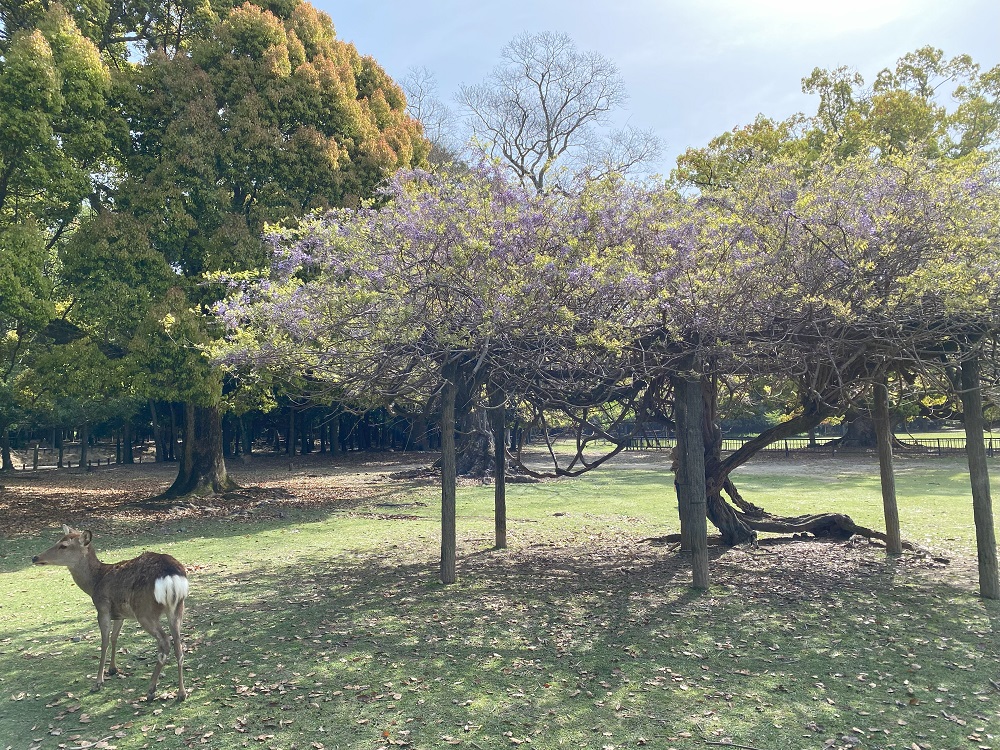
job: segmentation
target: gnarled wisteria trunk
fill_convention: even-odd
[[[754,542],[758,532],[793,534],[807,532],[819,536],[846,539],[855,534],[887,542],[885,533],[858,525],[846,514],[827,512],[791,517],[777,516],[743,498],[731,478],[731,473],[773,442],[809,431],[833,412],[830,408],[819,403],[807,403],[798,415],[767,430],[726,457],[722,456],[722,434],[719,425],[717,387],[710,379],[702,377],[702,385],[705,419],[704,436],[705,456],[705,476],[708,519],[720,530],[723,545],[731,546]],[[903,546],[912,550],[915,546],[904,541]]]

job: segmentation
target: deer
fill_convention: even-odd
[[[171,642],[161,625],[161,616],[166,614],[178,670],[178,702],[186,698],[183,675],[184,650],[181,634],[181,628],[188,586],[185,567],[171,555],[148,552],[132,559],[110,564],[101,562],[94,549],[92,532],[76,530],[63,524],[63,535],[55,545],[31,559],[35,565],[58,565],[68,567],[75,583],[91,597],[96,608],[101,637],[101,654],[94,691],[102,690],[105,679],[105,666],[110,645],[109,675],[120,674],[116,665],[117,639],[126,618],[135,620],[157,641],[158,655],[145,700],[154,700],[159,675],[170,656]]]

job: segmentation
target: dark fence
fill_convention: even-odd
[[[841,447],[836,438],[818,438],[813,441],[806,437],[795,437],[776,441],[761,450],[764,452],[778,452],[789,455],[794,452],[805,453],[825,453],[833,455],[840,453],[855,453],[864,449]],[[897,436],[897,448],[900,453],[916,452],[925,455],[935,455],[939,456],[951,453],[965,453],[966,441],[964,437],[944,438],[919,438]],[[672,450],[676,445],[676,439],[665,432],[653,431],[630,439],[625,449],[630,451],[651,450]],[[725,452],[733,452],[743,447],[746,443],[751,442],[751,438],[723,438],[721,449]],[[993,457],[1000,455],[1000,437],[986,437],[985,443],[988,456]]]
[[[36,445],[21,451],[12,451],[12,460],[15,470],[32,470],[62,468],[81,468],[79,443],[67,444],[60,458],[60,450]],[[112,444],[98,443],[90,446],[86,463],[87,468],[95,468],[124,462],[122,452],[129,449]],[[133,450],[133,463],[154,462],[151,446],[134,446]]]

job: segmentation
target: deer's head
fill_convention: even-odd
[[[73,529],[67,525],[63,525],[64,535],[57,543],[44,552],[31,558],[34,565],[56,565],[71,566],[87,555],[92,539],[92,532],[88,530],[82,532]]]

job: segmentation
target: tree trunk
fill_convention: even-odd
[[[411,442],[413,449],[420,451],[424,451],[428,450],[428,421],[425,413],[415,414],[411,429]]]
[[[313,452],[312,417],[312,413],[309,409],[302,412],[299,422],[300,450],[300,455],[306,455]]]
[[[847,417],[846,433],[837,442],[839,446],[847,448],[877,448],[878,442],[875,421],[871,413],[866,411],[852,411]]]
[[[232,437],[233,431],[230,423],[232,418],[228,415],[223,417],[221,425],[222,431],[222,445],[223,457],[227,459],[233,458],[234,454],[232,442]],[[238,448],[234,453],[238,456]]]
[[[675,417],[678,440],[675,482],[681,525],[682,549],[690,550],[692,557],[693,587],[697,589],[707,589],[709,585],[707,542],[707,531],[704,420],[704,400],[700,380],[685,376],[675,378]]]
[[[0,470],[5,471],[14,471],[14,466],[11,455],[10,436],[9,425],[3,424],[0,427]]]
[[[85,421],[80,429],[80,442],[79,465],[82,469],[87,466],[89,450],[89,426]]]
[[[189,495],[202,496],[230,491],[238,486],[228,477],[222,447],[222,414],[217,406],[203,407],[188,402],[185,406],[185,419],[184,448],[176,479],[162,497],[173,498]]]
[[[183,433],[180,453],[178,463],[178,473],[172,486],[165,494],[169,496],[185,494],[181,489],[187,487],[190,482],[193,470],[194,458],[193,454],[194,446],[194,438],[195,406],[193,402],[188,402],[183,405],[184,411]],[[171,430],[174,434],[171,439],[172,444],[176,444],[177,440],[175,431],[176,423],[173,407],[171,405]]]
[[[962,364],[961,371],[962,398],[967,447],[967,453],[973,501],[973,508],[976,531],[980,589],[981,596],[988,599],[1000,599],[1000,577],[998,571],[996,540],[987,460],[984,437],[982,400],[978,354],[973,354]]]
[[[506,473],[506,452],[505,445],[506,411],[506,400],[502,391],[497,389],[490,392],[490,407],[491,426],[494,443],[494,471],[495,539],[495,549],[503,549],[507,547]]]
[[[133,449],[134,436],[132,427],[131,418],[128,418],[123,421],[122,433],[123,453],[122,451],[121,462],[125,464],[134,464]]]
[[[337,414],[331,418],[331,421],[329,427],[329,449],[331,454],[337,454],[340,450],[340,431],[341,415]]]
[[[891,555],[903,554],[894,476],[891,420],[889,408],[887,379],[883,378],[873,386],[874,407],[874,419],[877,436],[881,485],[887,540],[887,552]]]
[[[487,409],[477,408],[463,409],[459,421],[459,441],[456,447],[457,459],[457,473],[461,476],[482,478],[492,473],[495,461],[494,454],[494,440]]]
[[[153,399],[149,399],[149,404],[154,442],[154,462],[161,462],[166,460],[165,442],[162,429],[159,423],[155,402]]]
[[[178,438],[177,416],[174,402],[168,402],[168,408],[170,420],[169,423],[169,431],[168,438],[166,443],[167,449],[165,460],[170,461],[174,461],[178,459],[176,453]]]
[[[242,460],[245,462],[249,461],[252,454],[253,432],[253,419],[248,411],[239,417],[240,440],[242,441]]]
[[[450,584],[456,582],[456,456],[455,433],[455,409],[457,390],[457,366],[447,364],[443,369],[442,409],[440,418],[442,450],[442,499],[441,522],[441,558],[440,579],[443,584]]]
[[[466,477],[483,478],[492,474],[494,467],[494,442],[488,410],[476,405],[477,397],[483,386],[483,381],[474,374],[470,373],[459,373],[458,386],[456,397],[456,416],[458,428],[458,443],[456,447],[457,475]]]
[[[290,456],[294,456],[296,452],[296,425],[295,410],[293,406],[289,406],[289,410],[287,426],[286,451],[286,454]]]

